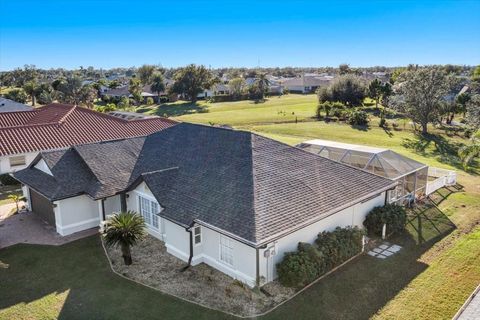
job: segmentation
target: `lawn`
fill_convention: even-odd
[[[149,114],[154,114],[162,116],[169,116],[182,121],[207,124],[224,124],[234,126],[251,124],[293,122],[298,121],[311,121],[315,113],[317,102],[316,95],[305,95],[292,94],[284,96],[268,98],[265,102],[257,103],[250,101],[227,102],[221,103],[209,103],[204,101],[200,101],[195,104],[183,101],[178,101],[174,103],[167,103],[159,106],[151,107],[144,107],[137,110]]]

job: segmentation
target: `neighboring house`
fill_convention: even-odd
[[[132,98],[133,96],[129,91],[129,86],[125,85],[117,88],[107,90],[100,93],[104,96],[116,97],[118,98],[125,97]],[[159,103],[159,98],[164,97],[169,98],[166,91],[160,93],[152,91],[151,85],[146,85],[142,87],[141,97],[142,96],[144,101],[150,97],[157,103]],[[171,84],[171,80],[165,80],[165,87],[168,88]]]
[[[302,75],[301,77],[286,79],[282,81],[283,87],[289,91],[295,93],[312,93],[316,91],[320,87],[324,86],[328,86],[333,80],[333,76],[308,75]]]
[[[166,128],[176,124],[175,121],[159,117],[129,121],[81,107],[54,103],[31,111],[0,113],[0,174],[10,173],[25,168],[37,155],[41,151],[65,148],[78,144],[147,135]]]
[[[111,214],[120,210],[133,210],[143,215],[150,234],[164,242],[168,252],[182,260],[195,265],[203,262],[251,286],[268,282],[276,278],[276,266],[287,252],[296,250],[299,241],[313,243],[319,232],[337,227],[361,226],[367,213],[374,207],[385,205],[386,191],[395,187],[395,182],[321,157],[291,146],[248,132],[184,123],[144,137],[75,146],[67,150],[41,153],[27,169],[15,173],[14,177],[23,183],[29,208],[56,227],[58,233],[66,235],[97,226]]]
[[[0,98],[0,113],[6,112],[27,111],[33,110],[33,107],[8,99],[1,97]]]

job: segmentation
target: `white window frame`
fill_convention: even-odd
[[[156,202],[148,198],[138,194],[139,209],[139,213],[144,219],[147,226],[160,231],[160,223],[159,218],[157,214],[161,211],[160,205]]]
[[[233,239],[221,235],[220,237],[219,244],[219,261],[229,266],[233,267],[234,263],[234,244]]]
[[[193,237],[194,245],[197,246],[202,244],[202,229],[200,225],[198,225],[193,228]],[[197,241],[197,236],[199,239],[198,243]]]
[[[10,167],[15,167],[22,166],[26,165],[26,156],[24,155],[20,155],[16,156],[13,156],[9,157],[9,163]]]

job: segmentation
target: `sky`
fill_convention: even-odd
[[[87,0],[44,0],[40,1],[0,0],[0,70],[9,70],[31,63],[42,69],[61,67],[69,69],[92,66],[99,68],[126,67],[148,64],[176,67],[192,63],[215,67],[280,67],[291,66],[306,67],[337,66],[345,62],[354,67],[379,66],[398,66],[410,64],[449,64],[480,65],[480,1],[414,1],[260,1],[205,1]]]

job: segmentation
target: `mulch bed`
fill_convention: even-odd
[[[151,236],[148,237],[132,249],[133,264],[129,266],[124,265],[119,248],[106,248],[112,264],[115,271],[131,279],[169,294],[215,309],[240,316],[253,316],[267,311],[293,295],[295,290],[281,286],[278,281],[274,281],[264,286],[260,291],[251,289],[242,283],[203,263],[189,268],[181,272],[186,263],[167,253],[163,242]]]

